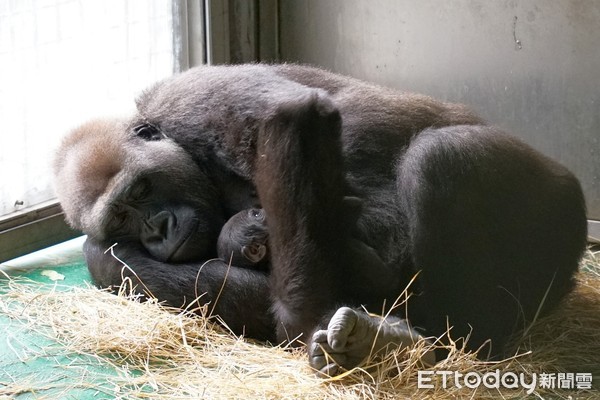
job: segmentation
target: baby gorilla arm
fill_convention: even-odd
[[[309,358],[309,364],[323,375],[333,376],[339,374],[342,368],[349,369],[359,365],[370,356],[380,352],[410,346],[423,337],[410,327],[405,320],[391,316],[384,318],[377,316],[373,316],[361,311],[356,311],[347,307],[339,308],[330,320],[326,329],[316,331],[313,336],[308,348]],[[436,362],[434,351],[430,349],[420,360],[426,365],[432,365]]]

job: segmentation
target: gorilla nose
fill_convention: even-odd
[[[173,251],[171,244],[173,238],[172,237],[176,231],[177,221],[175,214],[168,211],[160,211],[145,221],[140,237],[142,243],[151,254],[159,260],[166,261],[170,256]]]
[[[169,234],[175,228],[176,222],[176,218],[174,214],[168,211],[161,211],[152,217],[147,221],[147,227],[155,234],[165,239]]]

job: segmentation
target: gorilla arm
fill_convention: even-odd
[[[292,340],[298,338],[304,342],[321,322],[324,315],[336,306],[344,297],[343,263],[337,258],[343,251],[345,236],[340,234],[343,185],[340,133],[340,115],[326,95],[315,90],[308,90],[292,101],[283,103],[273,118],[265,122],[259,133],[257,155],[255,181],[259,197],[268,218],[271,254],[271,292],[278,340]]]
[[[348,225],[360,213],[361,201],[344,195],[343,165],[340,142],[340,114],[327,96],[318,91],[312,91],[292,102],[282,104],[277,114],[263,125],[258,139],[258,158],[256,164],[256,182],[258,193],[269,220],[270,243],[272,253],[271,286],[278,341],[299,338],[308,344],[309,364],[317,370],[327,375],[339,372],[339,367],[350,368],[357,366],[372,353],[413,344],[422,337],[402,319],[392,316],[385,319],[346,307],[333,311],[341,304],[379,309],[387,300],[391,305],[401,291],[398,280],[385,266],[370,247],[353,238]],[[423,356],[423,363],[433,364],[436,358],[431,351]],[[325,353],[333,357],[333,364]]]
[[[89,270],[95,283],[102,287],[120,287],[124,277],[130,278],[135,286],[135,291],[146,296],[156,298],[170,306],[198,311],[199,306],[207,304],[210,315],[218,315],[235,334],[242,334],[260,340],[274,341],[274,328],[269,308],[270,302],[267,277],[263,272],[229,266],[220,260],[209,260],[203,263],[168,264],[152,259],[143,247],[132,242],[120,248],[118,244],[112,248],[116,256],[131,268],[126,267],[107,251],[111,244],[88,238],[84,245],[84,253]]]

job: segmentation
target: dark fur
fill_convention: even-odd
[[[255,208],[247,210],[243,210],[233,215],[225,224],[221,230],[217,242],[217,254],[219,258],[238,267],[256,269],[267,271],[269,269],[268,230],[264,210]],[[248,250],[251,254],[246,254]]]
[[[76,149],[93,146],[66,144],[57,159],[58,191],[70,221],[91,235],[84,250],[94,280],[101,286],[120,284],[122,271],[102,250],[114,240],[120,240],[115,252],[125,259],[155,296],[175,306],[184,306],[204,292],[201,302],[212,301],[216,312],[236,332],[271,340],[275,329],[279,340],[302,335],[303,341],[338,305],[367,306],[373,312],[381,311],[382,303],[392,304],[415,272],[420,272],[408,310],[410,320],[433,336],[444,333],[448,316],[454,338],[473,332],[468,347],[476,348],[491,337],[494,355],[502,350],[510,334],[532,319],[544,299],[544,309],[550,309],[568,292],[586,241],[585,207],[579,183],[569,171],[515,139],[487,125],[462,106],[438,102],[426,96],[398,92],[312,68],[289,65],[276,66],[248,65],[231,67],[201,67],[156,84],[138,99],[138,112],[118,136],[119,149],[152,155],[154,144],[136,136],[134,127],[147,123],[169,139],[156,134],[144,135],[187,151],[196,169],[191,177],[170,177],[158,169],[151,174],[152,189],[147,202],[124,201],[138,210],[123,232],[107,229],[114,202],[123,201],[124,189],[145,174],[143,170],[119,175],[128,163],[96,161],[98,165],[108,164],[106,180],[94,182],[73,159]],[[200,269],[200,261],[214,256],[215,240],[224,221],[236,212],[260,204],[268,214],[272,271],[268,277],[261,271],[230,267],[215,260]],[[135,220],[145,219],[155,232],[154,241],[177,242],[188,232],[168,227],[185,224],[180,216],[199,222],[199,246],[156,247],[141,233]],[[344,195],[358,197],[363,207],[353,229],[349,229],[341,209]],[[101,138],[97,128],[74,136]],[[143,215],[157,215],[160,208],[169,211],[155,222]],[[227,273],[227,280],[221,296],[215,301]]]
[[[226,222],[222,228],[217,241],[217,257],[238,267],[257,269],[268,271],[270,267],[267,219],[263,209],[254,208],[243,210],[235,214]],[[342,219],[345,229],[354,230],[358,218],[362,210],[362,203],[359,198],[347,196],[342,199]],[[358,246],[368,253],[365,260],[371,264],[373,259],[378,260],[374,251],[363,244]]]

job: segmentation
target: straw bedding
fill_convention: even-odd
[[[307,365],[306,356],[302,351],[263,345],[235,337],[210,319],[168,309],[155,302],[141,302],[133,299],[123,287],[119,296],[94,288],[63,288],[8,277],[0,296],[0,311],[22,329],[34,331],[60,343],[60,347],[50,346],[35,357],[55,358],[59,354],[73,361],[71,366],[81,369],[80,379],[66,383],[61,380],[46,380],[28,376],[0,380],[0,399],[23,393],[40,393],[49,388],[64,390],[83,388],[94,390],[102,397],[168,399],[199,398],[301,398],[306,399],[345,398],[391,399],[406,398],[452,399],[457,398],[521,398],[527,396],[527,388],[487,388],[482,384],[478,388],[456,387],[451,379],[444,388],[440,375],[428,383],[434,388],[418,388],[418,371],[449,371],[504,374],[511,372],[524,375],[528,383],[535,372],[539,383],[530,398],[600,398],[600,252],[589,251],[583,262],[576,291],[551,315],[541,319],[519,338],[519,350],[515,356],[502,362],[486,363],[454,346],[450,348],[449,358],[428,369],[418,364],[418,357],[425,347],[424,342],[409,350],[392,353],[386,359],[368,362],[369,370],[357,369],[331,379],[317,378]],[[551,389],[540,387],[539,374],[556,374],[560,373],[592,373],[592,389]],[[88,372],[87,365],[95,367],[94,371],[116,370],[116,373]]]

